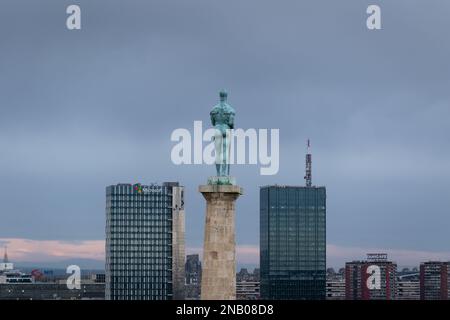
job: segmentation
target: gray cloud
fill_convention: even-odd
[[[203,166],[175,166],[170,161],[170,134],[174,128],[192,128],[194,120],[208,121],[208,112],[216,102],[218,89],[227,88],[237,113],[237,127],[279,128],[281,139],[281,167],[277,176],[258,176],[258,167],[250,166],[232,169],[246,193],[238,202],[237,239],[240,244],[257,244],[259,231],[258,186],[272,183],[303,184],[304,141],[310,136],[313,143],[313,180],[328,187],[328,240],[335,245],[447,251],[450,201],[448,197],[449,161],[450,44],[448,39],[450,4],[437,1],[377,1],[382,9],[383,29],[372,33],[365,28],[367,1],[230,1],[226,3],[215,1],[78,1],[82,9],[82,30],[74,32],[65,29],[65,8],[71,1],[2,1],[0,13],[0,178],[1,236],[41,239],[75,240],[104,238],[104,187],[119,182],[180,180],[187,188],[187,241],[192,248],[202,244],[204,204],[196,189],[215,169]]]

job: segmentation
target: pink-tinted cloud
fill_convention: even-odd
[[[15,238],[4,238],[0,240],[0,245],[8,247],[8,254],[11,261],[19,262],[24,261],[35,262],[56,261],[73,258],[78,258],[104,260],[105,254],[105,242],[101,240],[73,241],[43,240],[35,240]],[[327,247],[327,266],[342,267],[348,261],[365,259],[367,253],[376,252],[388,253],[388,258],[398,263],[399,266],[417,266],[420,262],[432,260],[445,261],[450,261],[450,252],[441,252],[414,250],[392,249],[369,247],[352,247],[329,244]],[[259,247],[256,245],[236,245],[236,258],[239,263],[259,265]],[[186,247],[186,254],[192,254],[196,253],[202,255],[203,250],[202,247]]]
[[[72,258],[81,258],[103,260],[105,256],[105,242],[102,240],[92,240],[71,242],[69,241],[47,240],[35,240],[16,238],[1,238],[0,242],[3,246],[7,246],[9,259],[16,262],[27,261],[32,262],[57,261]]]
[[[327,264],[334,266],[343,266],[347,261],[358,260],[364,260],[367,253],[387,253],[389,259],[396,262],[400,266],[418,266],[421,262],[433,260],[438,261],[450,261],[450,251],[444,252],[417,250],[395,249],[368,247],[364,248],[360,247],[349,247],[330,244],[327,247]]]

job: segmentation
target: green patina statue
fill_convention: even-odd
[[[227,102],[227,93],[224,91],[220,91],[220,102],[214,107],[210,113],[211,121],[215,129],[214,143],[215,143],[217,179],[212,184],[233,184],[232,179],[229,178],[230,172],[230,143],[232,138],[230,129],[234,129],[234,121],[235,111]]]

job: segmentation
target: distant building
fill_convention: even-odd
[[[187,255],[185,268],[186,290],[185,294],[185,298],[191,300],[199,300],[201,291],[201,279],[202,269],[200,260],[198,254],[193,254],[191,255]]]
[[[432,261],[428,262],[421,263],[420,268],[420,300],[447,300],[449,297],[449,283],[450,275],[449,277],[450,270],[449,266],[450,262],[445,262]]]
[[[26,283],[4,284],[0,284],[0,300],[84,300],[88,299],[103,300],[105,297],[105,284],[98,283],[86,284],[82,283],[79,290],[75,289],[71,290],[67,287],[66,283],[45,283]]]
[[[166,182],[161,185],[122,184],[107,186],[106,192],[106,300],[155,300],[184,299],[185,274],[184,235],[184,188],[177,183],[170,183]]]
[[[260,297],[260,282],[258,281],[237,281],[236,284],[236,300],[258,300]]]
[[[9,261],[6,247],[5,246],[4,258],[2,263],[0,263],[0,284],[13,284],[30,283],[34,283],[34,278],[32,274],[27,274],[20,271],[21,270],[14,269],[14,264]]]
[[[67,285],[67,276],[66,274],[60,279],[53,277],[53,272],[42,273],[38,269],[34,269],[29,273],[25,273],[19,270],[15,269],[13,263],[9,262],[6,251],[4,261],[0,267],[0,300],[65,300],[88,299],[96,299],[103,300],[105,295],[104,273],[103,276],[103,283],[96,283],[95,279],[89,280],[81,280],[81,289],[69,289]],[[51,275],[52,279],[47,278],[45,275]],[[49,282],[40,282],[43,280]]]
[[[253,276],[255,280],[256,281],[260,281],[260,268],[255,268],[253,272]]]
[[[241,268],[241,269],[237,274],[237,280],[244,281],[248,280],[250,277],[251,276],[250,273],[249,273],[247,268]]]
[[[397,300],[420,300],[420,279],[418,271],[413,271],[407,268],[403,268],[402,271],[398,271],[397,274],[396,297]]]
[[[15,270],[11,271],[3,272],[0,276],[0,284],[14,284],[29,283],[33,283],[34,279],[31,274],[26,274],[21,272],[17,270]]]
[[[186,260],[185,270],[186,284],[197,284],[201,282],[201,275],[202,269],[200,260],[198,254],[193,254],[191,255],[187,255]]]
[[[355,261],[346,263],[345,276],[345,296],[347,300],[391,300],[395,299],[396,291],[396,274],[397,264],[387,260],[387,254],[377,254],[367,254],[367,261]],[[370,288],[367,282],[371,276],[369,268],[372,266],[378,266],[380,271],[380,288]]]
[[[5,246],[4,257],[3,261],[4,262],[0,263],[0,273],[3,272],[10,271],[14,269],[14,267],[13,263],[9,262],[7,251],[7,249]]]
[[[326,300],[345,300],[345,280],[343,279],[327,279],[326,284]]]
[[[260,277],[259,268],[256,268],[252,271],[254,272],[249,272],[247,268],[241,268],[239,272],[236,275],[236,281],[240,281],[243,282],[247,281],[258,282],[260,281]]]
[[[418,279],[399,279],[397,282],[397,290],[396,299],[399,300],[419,300],[420,298],[420,283]]]
[[[326,287],[326,300],[345,300],[345,280],[344,273],[341,268],[340,272],[336,272],[333,268],[329,268],[325,271],[327,272]]]
[[[91,278],[94,282],[95,283],[105,283],[106,279],[106,275],[103,273],[95,273],[97,274],[93,274],[92,273]]]
[[[241,268],[239,272],[236,273],[236,300],[255,300],[260,299],[260,275],[259,268],[254,268],[253,272],[249,272],[247,268]]]
[[[201,289],[201,283],[197,283],[199,284],[186,284],[185,287],[185,299],[188,300],[198,300],[200,299]]]

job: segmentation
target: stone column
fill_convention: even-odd
[[[207,201],[204,240],[203,258],[201,286],[201,300],[235,300],[236,296],[235,230],[235,201],[243,192],[241,187],[234,185],[201,185],[199,190]]]

